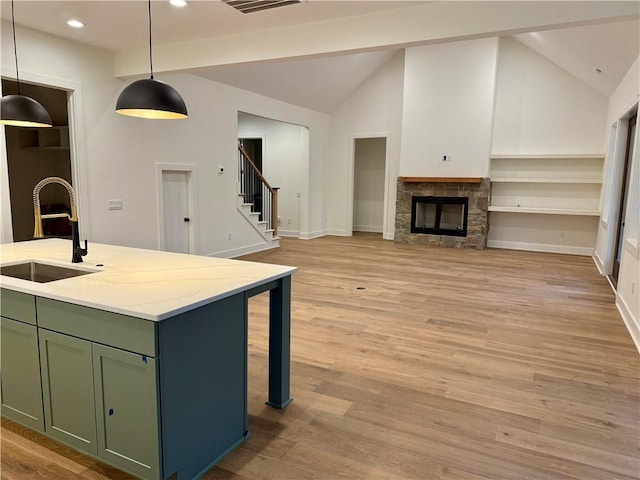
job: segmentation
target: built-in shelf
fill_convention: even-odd
[[[541,177],[537,178],[515,177],[492,177],[490,182],[509,183],[542,183],[575,184],[601,184],[602,180],[598,178],[547,178]]]
[[[489,206],[488,209],[491,212],[521,213],[526,214],[541,214],[564,215],[596,216],[600,216],[600,212],[597,210],[571,209],[565,208],[536,208],[528,207],[506,206]]]
[[[21,129],[20,134],[20,147],[24,149],[35,149],[58,150],[69,150],[69,131],[68,126],[53,126],[55,127]]]
[[[490,172],[491,190],[488,241],[490,246],[563,253],[589,254],[595,241],[598,221],[604,159],[604,154],[491,154]]]
[[[494,154],[489,157],[492,159],[527,160],[548,159],[557,159],[561,160],[572,159],[604,159],[605,155],[603,154]]]

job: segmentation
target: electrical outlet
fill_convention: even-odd
[[[123,201],[121,200],[107,200],[107,210],[109,211],[118,210],[122,210],[123,208]]]
[[[227,235],[228,240],[232,240],[232,234],[230,231]]]

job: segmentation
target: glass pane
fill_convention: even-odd
[[[416,204],[416,209],[415,228],[434,228],[435,219],[436,213],[436,205],[433,203],[426,203],[420,202]]]
[[[463,216],[464,210],[463,205],[459,204],[444,204],[442,207],[442,211],[441,215],[440,226],[441,229],[452,230],[462,230],[464,220]]]

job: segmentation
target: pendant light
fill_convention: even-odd
[[[16,70],[17,95],[9,95],[3,96],[0,102],[0,124],[23,127],[52,127],[52,122],[51,117],[45,108],[33,98],[26,96],[20,94],[20,86],[15,29],[14,4],[13,0],[11,2],[14,51]]]
[[[120,114],[137,117],[153,119],[180,119],[187,118],[187,111],[186,106],[182,98],[174,88],[164,82],[154,79],[152,59],[151,12],[151,0],[148,0],[149,40],[150,79],[144,79],[133,82],[122,91],[116,103],[116,112]]]

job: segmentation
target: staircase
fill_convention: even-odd
[[[279,238],[277,234],[278,223],[277,208],[277,197],[278,189],[271,186],[257,168],[241,144],[238,144],[239,159],[238,200],[238,210],[265,240],[273,246],[279,246]]]

